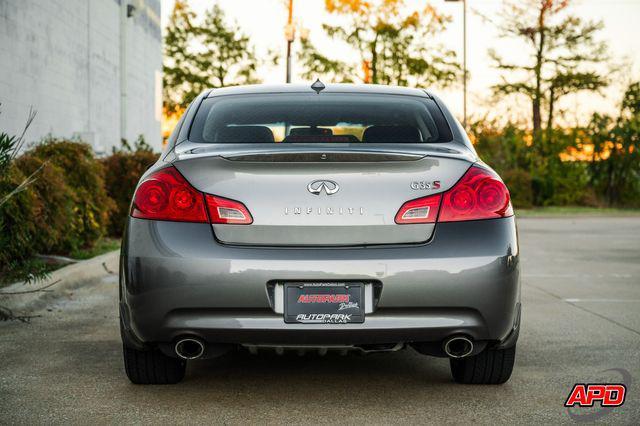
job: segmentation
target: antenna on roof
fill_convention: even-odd
[[[318,94],[323,90],[324,90],[326,86],[318,78],[311,86],[312,89]]]

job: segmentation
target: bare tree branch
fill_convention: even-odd
[[[37,114],[37,112],[30,107],[26,123],[22,131],[12,152],[10,158],[12,160],[16,158],[22,147],[24,143],[25,139],[24,137],[28,129],[31,125]]]
[[[15,292],[0,292],[0,296],[18,295],[42,292],[51,287],[59,283],[62,280],[57,280],[45,286],[44,286],[37,289],[28,290]]]
[[[27,189],[27,187],[37,180],[36,176],[42,169],[46,165],[46,161],[42,165],[26,178],[15,188],[11,191],[0,198],[0,207],[5,203],[11,198],[17,194]]]
[[[29,323],[32,318],[40,317],[40,315],[18,315],[14,314],[12,310],[4,306],[0,306],[0,321],[19,321],[23,323]]]

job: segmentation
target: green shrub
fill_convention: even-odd
[[[612,206],[627,207],[640,207],[640,112],[638,104],[640,97],[640,83],[631,86],[625,96],[624,104],[626,111],[616,119],[598,114],[594,114],[588,127],[594,147],[594,155],[600,157],[600,161],[594,161],[590,163],[591,184],[607,203]]]
[[[75,231],[75,222],[69,219],[74,216],[75,207],[78,201],[78,195],[66,184],[64,171],[50,161],[46,162],[30,154],[27,154],[17,158],[15,164],[25,175],[31,175],[37,171],[37,178],[29,187],[27,191],[33,192],[41,206],[39,215],[33,218],[36,233],[32,239],[31,244],[38,253],[67,253],[80,247],[83,243]]]
[[[600,207],[604,205],[623,207],[640,207],[640,112],[633,109],[640,97],[640,84],[633,95],[626,95],[627,104],[631,106],[618,118],[595,114],[587,127],[575,127],[547,129],[535,138],[525,126],[512,123],[501,124],[495,121],[479,120],[470,124],[470,136],[480,157],[494,168],[503,178],[509,187],[515,207],[548,206],[581,206]],[[593,147],[593,156],[585,158],[584,151],[586,147]]]
[[[35,222],[41,213],[43,208],[34,192],[28,189],[13,193],[11,197],[6,198],[0,205],[0,275],[10,274],[11,270],[21,263],[25,259],[34,255],[36,250],[32,242],[36,232]],[[27,178],[16,166],[12,164],[7,166],[0,178],[0,194],[4,196],[11,193]]]
[[[532,179],[530,174],[522,170],[516,169],[514,170],[509,170],[503,173],[502,177],[509,190],[513,206],[516,208],[531,208],[533,204],[533,200]]]
[[[123,232],[125,222],[128,215],[132,196],[139,179],[148,168],[157,161],[158,155],[140,137],[132,149],[125,142],[120,150],[114,149],[112,155],[101,160],[105,171],[105,181],[107,193],[115,202],[115,207],[109,219],[108,234],[114,237],[121,237]]]
[[[546,198],[542,204],[546,206],[597,206],[594,190],[589,185],[589,175],[587,165],[582,162],[559,162],[548,168],[547,175],[549,191]]]
[[[492,121],[481,120],[470,124],[470,133],[476,149],[481,158],[501,175],[506,172],[511,170],[522,169],[527,170],[530,162],[531,148],[526,144],[527,134],[522,128],[510,123],[504,126]]]
[[[92,148],[87,144],[80,142],[61,139],[49,138],[31,150],[28,154],[54,165],[63,171],[66,183],[74,192],[76,196],[72,215],[69,217],[73,227],[72,231],[82,247],[91,247],[97,239],[106,234],[106,229],[110,214],[114,207],[114,203],[105,190],[103,165],[94,156]]]

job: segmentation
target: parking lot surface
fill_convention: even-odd
[[[521,247],[523,319],[514,374],[507,384],[500,386],[465,386],[452,383],[447,360],[422,356],[410,349],[389,354],[311,356],[236,353],[214,360],[191,362],[184,382],[173,386],[136,386],[129,383],[123,372],[117,313],[117,277],[105,270],[103,278],[77,289],[63,291],[29,325],[16,322],[0,323],[0,424],[69,423],[244,423],[421,423],[574,423],[600,409],[572,409],[571,416],[563,405],[574,383],[613,382],[627,381],[626,403],[599,418],[603,423],[640,424],[640,217],[584,218],[529,218],[518,220]],[[117,260],[114,254],[106,269],[117,272]]]

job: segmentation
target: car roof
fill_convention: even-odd
[[[211,90],[207,97],[212,97],[228,95],[279,93],[315,93],[311,86],[312,82],[307,84],[264,84],[233,86],[215,89]],[[326,87],[319,93],[357,93],[380,94],[405,95],[427,97],[431,97],[427,90],[405,87],[368,84],[332,84],[326,83]]]

